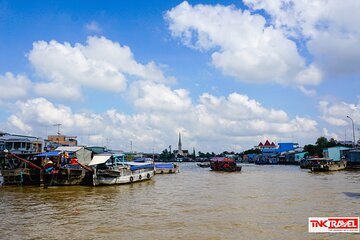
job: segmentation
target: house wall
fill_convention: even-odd
[[[343,150],[350,149],[346,147],[344,147],[338,146],[340,147],[335,147],[324,149],[323,152],[324,157],[332,159],[336,161],[340,160],[341,158],[341,156],[340,151]]]

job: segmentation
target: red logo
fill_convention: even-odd
[[[310,217],[308,222],[309,232],[359,232],[359,217]]]

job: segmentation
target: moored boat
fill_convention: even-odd
[[[335,161],[331,159],[325,158],[319,158],[317,159],[312,159],[311,162],[311,168],[310,168],[312,172],[319,172],[336,171],[345,169],[347,165],[347,162],[344,160]]]
[[[215,157],[210,159],[210,166],[211,170],[216,171],[223,171],[228,172],[241,171],[241,166],[236,164],[236,161],[232,159],[224,157]]]
[[[197,163],[197,166],[204,168],[209,168],[210,166],[210,162],[199,162],[201,163]]]
[[[93,181],[93,186],[104,185],[110,185],[131,183],[141,181],[147,180],[151,179],[154,175],[154,163],[125,162],[124,155],[104,154],[100,154],[94,156],[92,160],[88,165],[94,168]]]
[[[179,165],[174,163],[155,163],[155,173],[158,174],[169,174],[179,172]]]

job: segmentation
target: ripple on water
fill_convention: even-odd
[[[315,174],[302,170],[295,166],[268,166],[244,165],[241,173],[219,173],[198,167],[191,163],[183,163],[179,174],[165,175],[157,175],[150,181],[128,185],[92,188],[79,186],[65,187],[53,187],[46,189],[35,187],[15,187],[5,186],[0,189],[0,218],[2,222],[0,226],[1,238],[12,239],[129,239],[306,239],[314,239],[318,237],[329,239],[338,239],[339,234],[315,235],[307,234],[307,218],[315,216],[359,216],[360,194],[358,186],[360,181],[358,172],[339,172],[328,174]]]

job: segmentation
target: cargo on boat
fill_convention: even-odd
[[[232,159],[224,157],[215,157],[210,159],[210,166],[211,170],[216,171],[223,171],[228,172],[241,171],[242,166],[237,165],[236,161]]]

